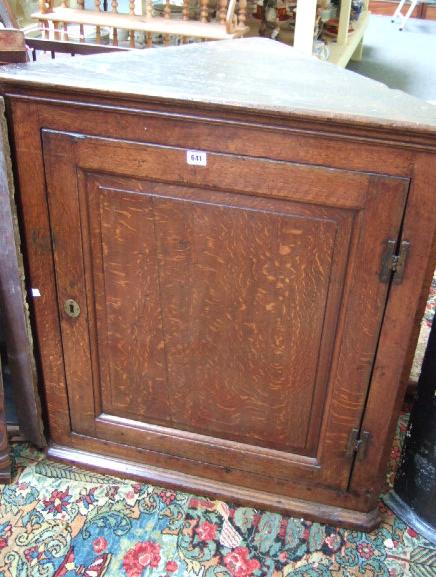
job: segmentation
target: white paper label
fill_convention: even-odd
[[[187,164],[191,165],[202,166],[207,166],[207,153],[202,151],[188,150],[186,154],[187,154]]]
[[[31,291],[32,296],[35,297],[40,297],[41,295],[40,290],[37,288],[32,288]]]

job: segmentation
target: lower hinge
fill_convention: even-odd
[[[356,460],[360,461],[364,459],[366,455],[367,448],[370,437],[370,432],[362,430],[359,435],[359,429],[353,428],[350,433],[347,447],[346,456],[351,457],[356,454]]]
[[[392,279],[393,284],[400,284],[403,279],[406,262],[410,247],[410,241],[400,241],[398,248],[398,252],[396,251],[397,245],[397,241],[393,240],[388,240],[386,243],[385,249],[382,255],[381,266],[379,277],[382,282],[387,283]]]

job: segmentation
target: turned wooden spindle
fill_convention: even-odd
[[[189,18],[189,0],[183,0],[183,4],[182,17],[183,20],[188,20]]]
[[[117,28],[113,28],[113,44],[114,46],[118,46],[118,33]],[[117,14],[118,12],[118,1],[116,0],[112,0],[111,4],[112,12],[112,13]]]
[[[54,40],[60,40],[59,25],[59,23],[57,22],[53,22],[53,27],[54,35],[53,33]]]
[[[218,14],[219,18],[219,23],[221,24],[225,24],[226,20],[227,6],[227,0],[219,0],[219,10]]]
[[[61,38],[65,41],[68,41],[68,30],[67,25],[64,21],[63,26],[63,38]],[[62,0],[61,7],[64,8],[68,8],[69,6],[69,1],[67,0]]]
[[[133,48],[135,47],[135,34],[134,30],[130,30],[129,33],[130,47]],[[135,0],[129,0],[129,14],[133,16],[135,15]]]
[[[84,26],[82,23],[79,27],[80,35],[80,42],[84,42],[85,41],[84,32]],[[78,8],[82,10],[84,10],[84,0],[77,0]]]
[[[208,20],[208,0],[200,0],[200,21],[205,24]]]
[[[171,17],[171,11],[170,0],[166,0],[165,2],[164,11],[164,18],[166,19],[170,19]],[[164,34],[163,37],[163,42],[164,46],[168,46],[170,43],[170,35],[168,34]]]
[[[183,0],[182,20],[187,21],[185,20],[189,20],[189,13],[190,7],[189,0]],[[181,36],[180,40],[181,44],[185,44],[187,42],[188,38],[184,36]]]
[[[145,3],[145,16],[146,20],[151,20],[153,16],[153,9],[152,0],[146,0]],[[148,32],[146,34],[146,48],[151,48],[152,46],[152,33]]]
[[[48,26],[46,21],[43,20],[39,22],[41,26],[42,36],[44,38],[48,38]],[[46,13],[48,10],[45,0],[39,0],[39,12],[42,13]]]
[[[245,27],[246,23],[247,0],[239,0],[238,21],[239,26],[241,27]]]
[[[151,20],[153,15],[153,9],[152,0],[146,0],[145,3],[145,16],[146,20]],[[146,34],[146,48],[152,48],[152,33],[148,32]]]
[[[152,17],[153,9],[152,0],[146,0],[145,5],[145,16],[147,20],[151,19]]]
[[[99,44],[101,43],[101,30],[100,26],[96,26],[96,43]],[[97,12],[101,12],[100,1],[101,0],[95,0],[95,4],[96,10]]]

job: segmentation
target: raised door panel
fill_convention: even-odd
[[[347,434],[360,423],[388,287],[379,282],[377,274],[385,240],[398,235],[407,185],[398,179],[209,152],[206,168],[186,165],[186,150],[46,132],[43,136],[47,174],[49,208],[55,241],[55,263],[72,428],[74,432],[155,451],[297,482],[312,481],[346,489],[353,459],[346,455]],[[73,320],[66,315],[62,305],[68,297],[77,300],[83,312]]]
[[[174,186],[135,182],[91,175],[84,177],[83,202],[88,202],[88,219],[90,223],[93,293],[100,296],[95,302],[100,372],[98,379],[101,387],[101,412],[285,451],[298,450],[315,456],[313,444],[307,444],[320,430],[319,414],[312,422],[313,409],[324,400],[325,386],[316,387],[318,360],[331,355],[331,340],[321,341],[323,329],[333,333],[335,314],[330,315],[330,326],[323,327],[327,305],[338,311],[338,294],[327,300],[331,278],[343,275],[343,262],[337,262],[338,255],[347,251],[351,226],[350,218],[328,215],[324,209],[314,208],[308,211],[284,201],[252,198]],[[326,382],[326,365],[318,380]]]

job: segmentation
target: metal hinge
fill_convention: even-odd
[[[381,264],[381,268],[379,276],[381,282],[388,283],[392,279],[393,284],[400,284],[403,280],[406,261],[410,247],[410,242],[406,241],[401,241],[398,246],[398,252],[396,251],[397,245],[397,241],[393,240],[388,240],[386,243],[386,247],[382,255]]]
[[[359,436],[359,429],[353,428],[350,433],[347,447],[346,456],[349,457],[356,455],[356,459],[359,461],[363,460],[366,455],[367,448],[370,437],[370,433],[367,431],[361,431]]]

